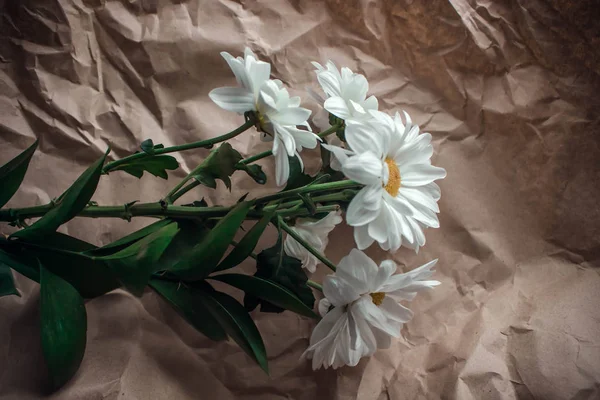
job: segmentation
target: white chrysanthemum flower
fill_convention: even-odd
[[[246,48],[244,58],[239,57],[235,58],[226,52],[220,53],[231,68],[240,87],[225,87],[213,89],[208,95],[219,107],[242,114],[249,111],[255,112],[260,130],[267,134],[261,137],[273,142],[273,153],[276,163],[276,182],[279,187],[287,182],[289,175],[289,157],[297,156],[302,164],[299,154],[303,147],[310,148],[315,148],[320,137],[311,132],[307,120],[311,113],[310,110],[300,107],[301,97],[290,97],[289,93],[280,80],[269,80],[271,65],[257,59],[255,55],[250,49]],[[297,128],[297,126],[304,126],[307,130]]]
[[[434,274],[432,269],[438,260],[432,261],[406,273],[394,274],[397,268],[396,264],[390,260],[383,261],[379,266],[361,251],[354,249],[341,260],[335,273],[326,277],[323,284],[323,290],[326,297],[319,303],[319,311],[327,313],[315,328],[311,336],[309,346],[303,355],[312,360],[313,369],[332,367],[336,368],[345,365],[355,366],[362,356],[370,356],[378,349],[390,348],[391,337],[399,337],[402,325],[411,319],[413,313],[398,302],[402,300],[412,300],[420,290],[440,285],[440,281],[428,279]]]
[[[378,101],[374,96],[366,97],[369,88],[367,80],[362,74],[353,73],[348,67],[343,67],[340,72],[332,61],[326,62],[326,68],[316,62],[311,62],[315,67],[318,80],[321,86],[328,97],[324,102],[324,107],[327,111],[341,119],[364,119],[369,118],[368,110],[378,110]]]
[[[295,231],[298,235],[319,252],[323,253],[328,243],[328,235],[342,219],[339,212],[330,212],[327,216],[319,220],[315,220],[298,218],[295,225],[291,229]],[[285,253],[302,261],[302,266],[312,273],[316,272],[316,267],[320,261],[304,247],[293,238],[288,235],[284,243],[284,249]]]
[[[402,244],[417,251],[425,244],[424,227],[440,227],[436,213],[440,212],[437,203],[440,197],[440,189],[433,181],[446,177],[446,171],[442,168],[432,166],[430,159],[433,153],[430,133],[419,134],[419,126],[413,125],[407,113],[405,126],[397,112],[394,119],[382,112],[371,111],[372,119],[365,121],[348,120],[344,135],[351,151],[332,146],[325,145],[341,163],[343,173],[349,178],[365,185],[352,200],[348,208],[346,218],[348,224],[355,227],[354,235],[357,246],[361,250],[368,247],[376,240],[384,250],[396,251]]]

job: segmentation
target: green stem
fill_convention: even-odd
[[[302,193],[314,193],[324,191],[353,188],[363,186],[356,182],[348,180],[343,180],[341,181],[331,182],[327,183],[302,186],[302,187],[285,191],[255,199],[253,203],[258,204],[289,197],[292,197]]]
[[[202,183],[198,182],[200,181],[194,180],[180,190],[174,193],[170,196],[170,202],[173,203],[189,191],[198,186]]]
[[[103,169],[103,173],[107,173],[119,166],[130,162],[136,160],[157,155],[198,148],[205,148],[232,138],[240,134],[255,125],[255,120],[251,117],[242,125],[229,133],[210,139],[185,144],[162,148],[163,149],[156,149],[152,155],[142,152],[133,154],[106,164]]]
[[[331,126],[331,127],[324,131],[319,133],[318,136],[321,138],[323,138],[327,136],[336,132],[342,128],[342,125],[337,125],[338,124]]]
[[[321,284],[318,283],[311,280],[307,280],[307,284],[308,286],[313,288],[321,292],[323,292],[323,288]]]
[[[137,203],[132,205],[110,206],[88,206],[76,216],[82,217],[97,218],[118,218],[129,220],[134,217],[161,217],[184,218],[215,218],[222,217],[230,211],[233,207],[195,207],[168,205],[157,203]],[[54,204],[48,204],[43,206],[15,209],[4,209],[0,210],[0,221],[14,222],[13,221],[39,217],[43,216],[55,206]],[[286,217],[309,216],[310,214],[306,209],[282,209],[276,214]],[[338,205],[317,207],[317,213],[330,212],[339,209]],[[263,211],[255,210],[251,210],[248,214],[248,218],[260,218],[264,215]]]
[[[336,266],[322,254],[309,244],[299,235],[284,222],[281,216],[278,216],[279,227],[285,231],[294,239],[304,247],[319,260],[333,271],[336,272]]]
[[[272,155],[272,150],[268,150],[247,158],[240,161],[239,160],[239,164],[249,164],[261,159],[269,156]]]

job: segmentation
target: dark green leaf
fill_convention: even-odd
[[[125,288],[137,296],[141,296],[150,279],[151,275],[159,269],[158,261],[178,231],[178,227],[177,223],[173,222],[167,225],[125,248],[113,254],[97,257],[98,260],[105,261]]]
[[[294,189],[307,185],[315,179],[309,175],[304,173],[300,162],[297,157],[289,157],[290,168],[290,172],[289,176],[288,181],[283,191]]]
[[[197,280],[202,279],[210,274],[214,270],[224,254],[251,207],[251,203],[243,202],[238,204],[223,218],[219,221],[201,241],[172,268],[172,271],[182,278],[189,280]]]
[[[231,252],[228,255],[217,267],[214,271],[219,271],[235,267],[236,266],[247,258],[252,252],[256,246],[262,234],[268,225],[275,212],[275,211],[265,214],[262,219],[257,222],[244,236]]]
[[[3,262],[2,254],[2,250],[0,250],[0,297],[11,295],[16,295],[20,297],[19,293],[15,286],[14,278],[13,277],[12,272],[9,266]]]
[[[236,169],[245,171],[256,183],[263,184],[267,183],[267,176],[263,171],[261,166],[256,164],[236,164]]]
[[[202,199],[199,201],[197,200],[193,202],[188,204],[184,204],[183,206],[194,207],[208,207],[208,203],[203,199]]]
[[[63,247],[58,248],[48,247],[38,244],[20,241],[9,241],[1,247],[9,257],[5,257],[9,266],[33,280],[39,280],[38,260],[44,265],[46,269],[66,280],[78,290],[83,297],[92,298],[102,295],[119,287],[120,285],[110,268],[101,260],[95,260],[76,250],[67,248],[68,241],[63,241]],[[8,262],[19,264],[13,265]]]
[[[38,261],[28,253],[23,251],[18,251],[9,247],[4,245],[7,242],[0,242],[2,245],[0,249],[0,266],[9,267],[30,279],[39,283],[39,270]]]
[[[7,163],[0,167],[0,208],[4,206],[16,192],[22,182],[28,167],[30,161],[38,145],[37,139],[31,146]]]
[[[175,265],[181,261],[186,255],[191,254],[192,250],[208,233],[211,225],[194,220],[182,219],[177,221],[179,227],[179,231],[175,236],[159,260],[159,266],[160,270],[172,270]]]
[[[237,170],[236,165],[242,158],[239,152],[232,148],[229,143],[224,143],[216,149],[212,150],[209,155],[198,168],[194,178],[204,185],[211,188],[216,188],[216,179],[221,179],[225,184],[228,189],[231,189],[231,184],[230,177]]]
[[[89,251],[98,248],[92,244],[68,235],[57,232],[53,232],[45,236],[44,235],[43,246],[48,247],[62,248],[70,251],[79,252]]]
[[[280,235],[277,242],[273,247],[264,250],[257,256],[257,270],[254,276],[277,283],[290,291],[302,301],[308,308],[313,309],[315,300],[312,290],[306,284],[308,278],[303,268],[300,260],[289,256],[284,253],[282,236]],[[262,312],[283,312],[282,308],[265,300],[259,299],[249,293],[245,295],[244,303],[249,310],[253,309],[260,303]]]
[[[296,313],[313,318],[319,318],[316,314],[295,295],[287,289],[277,283],[253,276],[238,274],[223,274],[221,275],[213,276],[212,279],[218,280],[240,289],[246,293],[257,297],[277,306]]]
[[[176,170],[180,165],[174,157],[166,155],[152,155],[150,156],[133,160],[125,164],[119,165],[112,170],[122,170],[138,178],[143,176],[144,171],[146,171],[153,175],[164,179],[168,179],[167,170]]]
[[[77,371],[83,358],[86,344],[87,316],[83,300],[79,293],[67,282],[40,265],[41,277],[40,312],[41,322],[41,339],[44,356],[53,387],[58,388],[65,384]]]
[[[174,307],[187,322],[210,339],[217,341],[226,339],[227,335],[219,323],[208,310],[204,303],[204,297],[198,294],[198,289],[192,288],[180,283],[163,280],[159,278],[153,278],[150,282],[150,286]]]
[[[261,336],[254,322],[243,306],[230,296],[213,290],[204,290],[199,292],[203,297],[204,303],[214,317],[228,334],[251,358],[255,360],[264,371],[268,373],[268,364],[264,344]]]
[[[80,211],[84,209],[90,200],[94,193],[98,184],[104,162],[108,153],[108,150],[103,156],[92,165],[76,180],[72,186],[60,196],[57,206],[53,208],[40,219],[30,226],[20,231],[15,232],[11,237],[29,240],[36,240],[43,241],[46,234],[55,232],[57,228],[77,215]]]
[[[133,243],[143,238],[172,223],[172,221],[168,219],[163,219],[155,222],[143,228],[117,240],[97,249],[93,253],[93,255],[98,256],[107,255],[120,250]]]
[[[153,154],[154,152],[154,145],[152,139],[147,139],[142,142],[140,147],[143,152],[147,154]]]

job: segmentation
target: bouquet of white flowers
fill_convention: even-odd
[[[382,249],[395,253],[402,245],[418,251],[425,243],[424,227],[438,228],[440,189],[434,181],[445,177],[445,170],[430,164],[433,151],[430,133],[421,133],[406,112],[392,116],[379,111],[376,97],[367,97],[368,83],[365,77],[327,61],[326,67],[314,62],[317,78],[324,92],[323,108],[329,113],[329,127],[316,135],[308,121],[312,111],[301,107],[301,98],[291,96],[281,81],[270,78],[271,67],[247,48],[243,58],[221,53],[236,77],[238,86],[216,88],[208,95],[218,106],[244,116],[245,122],[232,132],[211,139],[169,147],[145,140],[138,152],[106,163],[109,150],[87,169],[65,192],[48,204],[33,207],[0,209],[0,220],[21,228],[0,241],[0,296],[18,294],[10,268],[41,284],[40,309],[42,349],[54,387],[60,387],[76,373],[85,352],[87,322],[84,301],[121,287],[139,297],[148,285],[198,330],[215,341],[231,338],[267,372],[267,357],[263,340],[249,313],[259,306],[264,313],[287,310],[318,320],[304,356],[312,360],[313,368],[353,366],[363,357],[390,346],[392,337],[399,337],[402,325],[411,319],[413,313],[401,301],[411,301],[418,291],[440,284],[431,278],[436,259],[406,273],[396,274],[397,265],[389,259],[378,265],[362,251],[377,242]],[[208,156],[159,201],[105,206],[91,201],[101,177],[118,170],[139,177],[146,172],[167,180],[167,171],[179,167],[175,158],[165,154],[200,148],[213,148]],[[281,191],[253,199],[248,194],[229,205],[209,205],[203,200],[176,206],[176,200],[200,184],[213,189],[219,179],[231,190],[230,178],[237,170],[247,173],[257,184],[264,184],[268,177],[254,161],[273,155],[275,162],[275,181]],[[155,222],[102,248],[56,231],[60,226],[75,217],[130,219],[143,216],[157,218]],[[4,206],[19,188],[38,142],[0,168],[0,208]],[[324,256],[329,233],[344,219],[353,228],[356,247],[336,265]],[[255,127],[263,140],[272,142],[272,150],[245,158],[226,141]],[[323,166],[315,176],[305,174],[300,152],[320,146]],[[270,223],[278,230],[276,245],[255,254],[256,245]],[[243,304],[212,286],[210,281],[220,281],[244,292]],[[254,275],[226,272],[250,257],[257,261]],[[333,271],[321,284],[307,278],[322,263]],[[316,314],[314,291],[322,292]],[[249,219],[254,224],[242,233],[242,224]]]

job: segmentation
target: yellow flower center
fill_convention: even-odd
[[[388,181],[386,185],[384,185],[385,190],[392,196],[396,197],[399,191],[401,184],[401,178],[399,169],[395,161],[389,157],[385,159],[385,163],[387,164],[389,173],[388,177]]]
[[[257,119],[257,128],[264,131],[265,126],[267,121],[265,115],[261,113],[258,111],[255,112]]]
[[[376,305],[378,306],[381,305],[385,297],[385,293],[383,292],[376,292],[374,293],[370,293],[370,295],[372,298],[372,302]]]

